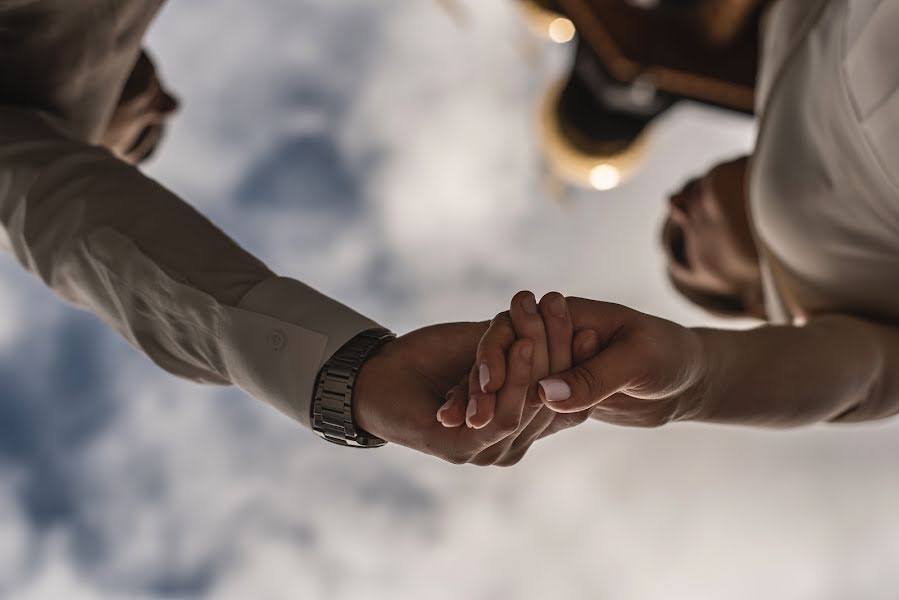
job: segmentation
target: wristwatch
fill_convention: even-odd
[[[371,448],[383,446],[388,442],[365,431],[355,424],[352,413],[354,384],[359,371],[367,358],[382,345],[396,338],[395,334],[385,329],[372,329],[355,336],[343,346],[327,361],[319,372],[315,394],[312,404],[312,423],[314,432],[329,442],[348,447]]]

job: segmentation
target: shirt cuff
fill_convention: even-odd
[[[340,303],[329,298],[300,282],[289,278],[275,277],[258,284],[234,307],[224,307],[221,332],[224,360],[231,381],[250,394],[266,402],[311,429],[310,410],[317,376],[322,366],[343,345],[358,334],[382,326]]]

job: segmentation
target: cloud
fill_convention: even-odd
[[[892,564],[899,535],[896,426],[775,434],[695,426],[643,432],[593,425],[541,443],[522,465],[511,470],[461,469],[394,447],[367,453],[335,449],[236,390],[201,387],[166,376],[90,317],[61,305],[26,275],[7,267],[0,271],[0,596],[20,599],[71,598],[429,598],[752,598],[772,596],[821,598],[874,597],[899,586]],[[528,58],[527,39],[510,3],[466,1],[467,26],[459,27],[426,1],[223,0],[215,4],[169,3],[151,37],[163,72],[185,100],[185,108],[152,171],[280,272],[305,280],[400,330],[438,321],[492,316],[518,288],[552,289],[619,301],[684,322],[710,322],[676,298],[664,282],[654,241],[665,193],[690,172],[752,146],[752,123],[687,105],[660,126],[645,178],[606,195],[547,194],[531,122],[543,85],[557,75],[565,50],[542,49]]]

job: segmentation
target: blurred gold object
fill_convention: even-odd
[[[667,8],[651,2],[641,3],[618,0],[518,0],[533,30],[541,36],[561,43],[577,37],[577,47],[568,80],[548,91],[539,112],[540,139],[549,169],[558,180],[596,190],[611,190],[632,178],[642,168],[653,133],[653,122],[677,102],[687,99],[745,114],[752,114],[758,61],[758,33],[761,11],[773,0],[699,0],[676,10],[674,1]]]
[[[568,19],[564,17],[558,17],[550,23],[548,34],[551,40],[559,44],[563,44],[572,41],[576,34],[576,30],[572,22]]]
[[[528,26],[534,34],[559,44],[567,43],[574,39],[576,32],[573,22],[564,15],[546,6],[537,0],[518,0],[518,4],[524,16]]]
[[[552,87],[546,95],[540,108],[538,128],[543,153],[549,168],[555,176],[567,183],[590,189],[605,191],[613,189],[630,180],[640,169],[645,162],[651,136],[651,127],[646,129],[624,147],[617,147],[607,152],[589,151],[580,146],[565,133],[560,121],[559,104],[564,82]]]

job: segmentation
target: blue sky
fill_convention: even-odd
[[[274,411],[233,389],[202,387],[166,376],[89,315],[65,306],[7,258],[0,267],[0,596],[19,599],[170,598],[198,599],[489,598],[888,598],[899,588],[898,425],[809,429],[787,434],[688,425],[648,433],[593,424],[540,443],[523,463],[510,471],[458,468],[394,447],[363,454],[326,445]],[[689,324],[711,323],[667,289],[655,240],[667,193],[685,177],[752,147],[753,125],[747,121],[687,105],[660,123],[644,177],[610,194],[554,193],[541,164],[532,123],[543,90],[560,72],[567,50],[534,45],[508,2],[462,2],[470,17],[459,27],[432,3],[403,0],[222,0],[168,5],[149,38],[162,72],[185,105],[150,172],[204,212],[278,272],[314,285],[401,332],[433,322],[491,317],[520,289],[563,292],[620,302]]]

